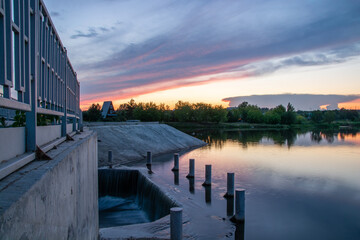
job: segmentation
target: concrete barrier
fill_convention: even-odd
[[[41,146],[54,140],[61,137],[61,125],[52,125],[48,126],[38,126],[36,130],[37,131],[36,142],[38,146]]]
[[[13,158],[24,153],[25,153],[25,128],[23,127],[19,127],[15,128],[0,128],[0,158],[0,162],[4,160],[9,160],[7,159]]]
[[[98,239],[98,205],[97,201],[98,195],[97,170],[97,138],[95,133],[89,132],[74,136],[75,141],[63,143],[53,150],[47,153],[54,159],[49,161],[34,161],[0,181],[0,239]]]

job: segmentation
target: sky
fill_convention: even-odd
[[[45,3],[64,45],[68,50],[68,55],[77,73],[81,88],[81,108],[86,109],[90,104],[111,100],[117,105],[129,101],[132,97],[137,102],[146,102],[165,103],[173,107],[178,100],[193,102],[203,102],[227,106],[232,105],[231,101],[222,101],[229,98],[258,95],[308,94],[319,95],[360,95],[360,0],[271,0],[212,1],[204,0],[163,1],[101,0],[44,0]],[[360,96],[359,99],[343,102],[341,106],[360,109]]]

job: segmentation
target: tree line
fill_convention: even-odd
[[[296,124],[301,124],[306,122],[321,123],[330,123],[334,121],[339,121],[343,120],[350,121],[359,121],[359,111],[342,109],[338,110],[318,111],[296,111],[291,103],[288,103],[286,107],[279,105],[274,108],[261,108],[256,105],[252,105],[247,102],[243,102],[236,107],[230,108],[225,108],[220,105],[213,105],[205,103],[191,103],[183,101],[178,101],[172,111],[168,105],[162,104],[158,105],[152,102],[144,103],[136,103],[132,98],[129,102],[121,104],[115,112],[115,116],[102,119],[101,112],[101,106],[98,104],[92,104],[88,110],[83,112],[83,117],[84,121],[125,121],[132,120],[149,121],[172,122],[189,122],[204,123],[237,122],[254,123],[277,124],[283,124],[287,125]]]

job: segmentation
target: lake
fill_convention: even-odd
[[[235,188],[241,188],[246,189],[246,202],[244,236],[237,238],[254,239],[360,239],[360,133],[354,132],[333,133],[326,132],[262,131],[200,131],[189,133],[209,143],[206,146],[180,155],[180,170],[178,176],[171,172],[173,165],[173,159],[171,155],[154,158],[153,163],[153,171],[178,187],[179,191],[189,194],[201,204],[205,205],[210,217],[218,217],[232,224],[228,219],[233,212],[229,204],[223,196],[226,191],[226,172],[235,172]],[[212,185],[210,189],[206,189],[202,185],[205,173],[205,164],[212,164]],[[195,179],[193,187],[185,177],[188,173],[190,157],[195,159]],[[229,235],[229,240],[235,237]]]

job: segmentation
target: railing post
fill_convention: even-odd
[[[34,13],[29,17],[32,19],[30,27],[30,29],[33,34],[31,34],[30,43],[31,50],[30,61],[35,63],[31,65],[30,75],[30,79],[29,94],[29,99],[30,99],[29,103],[31,106],[31,111],[26,113],[26,151],[36,151],[36,138],[37,116],[37,106],[38,102],[37,95],[38,97],[37,88],[37,83],[39,75],[38,73],[39,69],[39,63],[40,59],[39,52],[39,23],[40,19],[39,10],[39,1],[35,1],[33,8]]]
[[[65,63],[64,78],[63,80],[65,84],[64,91],[64,103],[63,101],[64,109],[64,115],[62,118],[62,135],[63,137],[66,136],[67,132],[67,90],[68,85],[67,72],[67,66],[68,68],[67,59],[67,51],[65,48]]]

